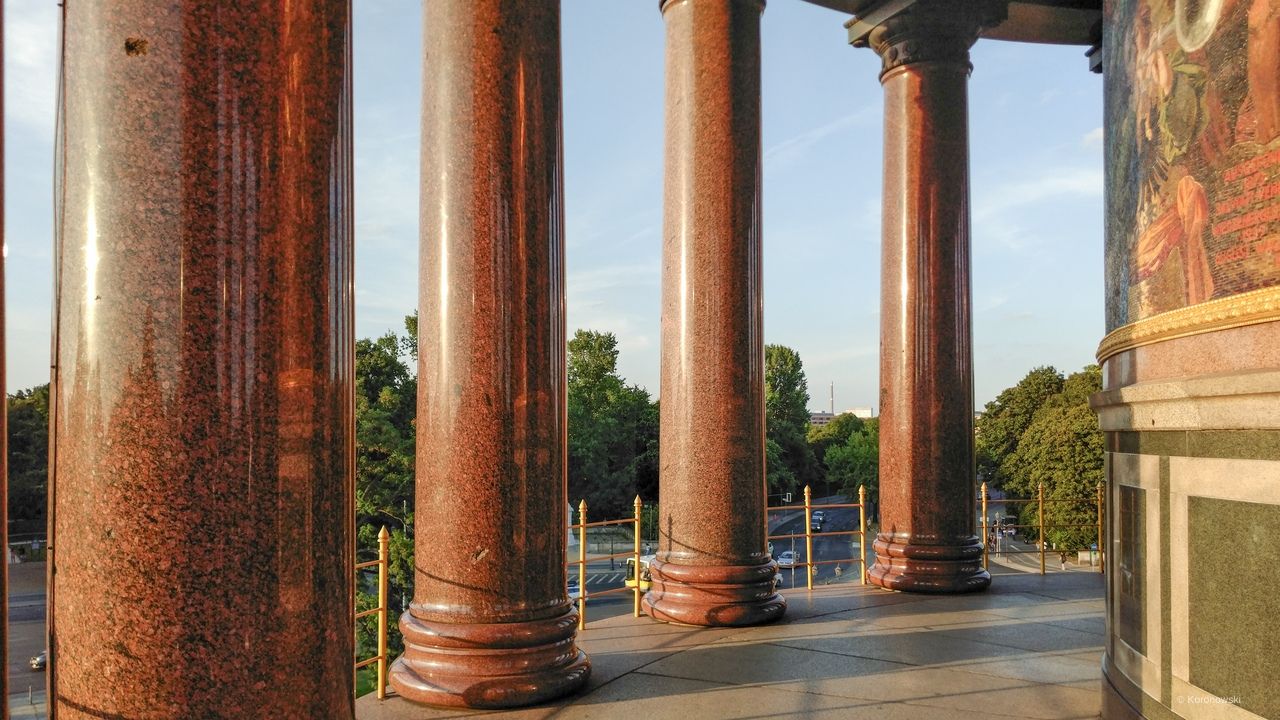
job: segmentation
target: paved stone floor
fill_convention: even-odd
[[[478,715],[509,718],[677,718],[681,720],[720,718],[876,718],[884,720],[987,718],[1097,718],[1099,710],[1100,662],[1104,641],[1103,586],[1100,574],[1072,572],[1042,576],[1029,574],[999,575],[986,593],[951,597],[909,595],[849,584],[788,593],[788,615],[778,623],[757,628],[697,629],[623,616],[592,622],[580,637],[593,662],[593,676],[584,692],[554,704],[504,713],[464,712],[424,708],[393,697],[379,703],[371,694],[357,701],[357,720],[400,720]]]

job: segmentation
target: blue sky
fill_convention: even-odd
[[[1088,73],[1082,49],[981,41],[974,49],[970,103],[972,199],[975,401],[979,407],[1036,365],[1050,364],[1069,372],[1089,363],[1104,332],[1102,277],[1102,78]],[[804,362],[815,409],[826,408],[829,383],[835,382],[836,410],[878,405],[879,216],[882,110],[876,55],[847,46],[842,15],[796,0],[771,0],[763,18],[765,341],[794,347]],[[663,114],[663,25],[655,0],[564,0],[562,4],[568,327],[614,332],[620,338],[620,373],[658,394]],[[396,0],[355,0],[357,336],[366,337],[397,329],[416,301],[421,4]],[[51,182],[57,7],[55,0],[5,0],[5,83],[8,390],[48,381],[52,231]]]

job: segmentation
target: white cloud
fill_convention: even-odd
[[[59,4],[48,0],[8,0],[4,5],[4,82],[6,119],[14,121],[42,138],[53,139],[54,129],[58,44]]]
[[[623,287],[656,286],[660,280],[659,265],[655,262],[650,263],[603,265],[583,271],[570,271],[565,282],[571,304],[586,296],[604,291],[613,291]]]
[[[802,158],[812,147],[827,137],[870,120],[876,109],[871,105],[856,112],[845,115],[823,125],[816,127],[773,145],[764,152],[764,159],[767,164],[785,165]]]
[[[1052,88],[1042,92],[1039,99],[1040,105],[1046,105],[1050,104],[1063,94],[1060,89]]]
[[[973,216],[975,223],[988,221],[1016,209],[1048,201],[1055,202],[1065,196],[1088,197],[1101,197],[1103,190],[1103,170],[1099,168],[1080,168],[1046,169],[1035,178],[1011,178],[992,192],[984,193],[975,206]]]
[[[1082,147],[1090,148],[1101,147],[1104,139],[1104,129],[1100,126],[1082,136],[1081,143]]]

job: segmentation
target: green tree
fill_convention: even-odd
[[[796,498],[794,494],[797,484],[795,476],[784,458],[784,451],[780,444],[771,438],[766,438],[766,475],[768,488],[771,494],[793,493],[792,501],[794,502]]]
[[[8,440],[9,514],[15,532],[43,532],[45,527],[47,492],[49,405],[49,385],[45,384],[9,395],[7,417],[9,434]]]
[[[1045,526],[1065,526],[1080,525],[1084,527],[1046,527],[1046,539],[1061,548],[1082,549],[1096,541],[1096,486],[1104,480],[1104,441],[1096,415],[1088,404],[1089,395],[1101,390],[1101,376],[1099,366],[1091,365],[1067,378],[1062,384],[1060,392],[1046,398],[1019,439],[1014,450],[1000,465],[1008,472],[1005,489],[1024,497],[1036,497],[1039,485],[1045,485]],[[1035,503],[1028,503],[1022,515],[1022,524],[1035,524],[1038,511]]]
[[[987,481],[993,488],[1003,487],[1010,477],[1010,469],[1002,464],[1014,453],[1023,434],[1030,425],[1035,414],[1047,399],[1059,393],[1063,387],[1063,376],[1051,365],[1034,368],[1016,385],[1001,392],[996,399],[986,405],[982,416],[976,425],[976,454],[979,479]]]
[[[857,500],[859,485],[866,488],[866,498],[869,506],[878,506],[878,458],[879,452],[878,429],[878,418],[873,418],[862,423],[862,427],[850,433],[843,444],[833,445],[825,451],[825,460],[828,481],[851,501]]]
[[[789,347],[773,344],[765,346],[766,420],[766,455],[769,493],[796,492],[801,486],[814,484],[819,476],[813,452],[807,441],[809,421],[807,382],[799,355]],[[773,450],[774,461],[770,461],[769,442],[776,446]]]
[[[841,413],[824,425],[810,425],[807,435],[807,441],[811,448],[816,462],[821,465],[825,463],[825,455],[829,448],[845,444],[851,435],[862,430],[864,426],[863,420],[851,413]]]
[[[388,333],[377,339],[361,339],[356,344],[356,510],[357,546],[361,561],[376,559],[377,534],[384,525],[389,529],[389,603],[393,614],[406,606],[412,596],[413,578],[413,541],[415,438],[417,382],[413,369],[406,361],[405,354],[410,346],[416,346],[416,315],[406,317],[407,336]],[[357,626],[357,647],[364,656],[376,653],[375,623],[363,622]],[[373,582],[373,573],[369,573],[357,584],[358,605],[366,609],[376,604],[376,586]],[[393,651],[400,652],[403,646],[396,624],[392,622],[389,637]]]
[[[587,501],[591,518],[617,518],[631,515],[633,498],[638,494],[648,503],[657,500],[658,470],[658,407],[643,388],[627,385],[617,371],[618,348],[615,334],[579,329],[568,345],[567,369],[568,393],[568,477],[570,502],[575,505],[581,498]]]

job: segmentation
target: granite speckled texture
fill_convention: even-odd
[[[1280,321],[1190,335],[1141,346],[1117,353],[1105,359],[1102,364],[1104,390],[1109,390],[1144,382],[1187,378],[1204,375],[1230,372],[1243,374],[1252,371],[1280,368]]]
[[[350,7],[345,1],[225,4],[178,0],[85,0],[64,6],[65,70],[59,151],[58,240],[50,581],[50,705],[57,718],[351,718],[353,713],[353,391]]]
[[[390,684],[401,696],[420,703],[489,708],[539,703],[576,690],[586,682],[591,666],[576,644],[576,614],[569,604],[565,584],[566,408],[559,0],[428,0],[424,6],[419,372],[416,484],[417,529],[414,600],[400,622],[407,650],[391,667]]]
[[[961,592],[985,589],[991,577],[981,566],[981,543],[974,531],[973,375],[971,342],[970,239],[967,108],[968,48],[976,38],[979,22],[946,3],[924,2],[872,32],[871,45],[884,59],[885,114],[881,318],[880,469],[881,531],[874,543],[876,562],[869,570],[870,581],[890,589],[926,592]],[[920,55],[922,62],[903,62],[903,55]],[[923,45],[937,44],[935,51],[924,52]]]
[[[764,548],[764,368],[761,278],[760,21],[762,0],[668,0],[660,5],[666,24],[666,135],[663,266],[659,546],[651,571],[654,585],[643,601],[646,612],[658,619],[696,625],[748,625],[780,618],[786,601],[772,589],[776,566]],[[719,420],[705,423],[708,412]]]
[[[1274,618],[1280,615],[1280,597],[1275,592],[1280,583],[1280,505],[1240,502],[1193,496],[1188,501],[1189,601],[1189,681],[1221,698],[1234,698],[1234,705],[1264,718],[1280,718],[1280,690],[1277,686],[1274,664],[1261,659],[1273,657],[1280,637]]]
[[[0,530],[0,547],[6,556],[0,560],[0,614],[0,627],[8,629],[8,544],[7,533],[8,527],[7,482],[7,390],[3,406],[0,410],[0,519],[6,519]],[[6,365],[5,331],[4,270],[4,254],[0,252],[0,388],[7,388],[5,371]],[[0,117],[4,117],[3,112],[3,12],[0,12]],[[0,247],[4,245],[3,200],[4,196],[3,173],[0,173]],[[8,642],[0,642],[0,667],[8,668]],[[6,670],[0,680],[0,697],[8,698],[8,679]],[[3,133],[0,133],[0,168],[4,167],[4,148]]]

